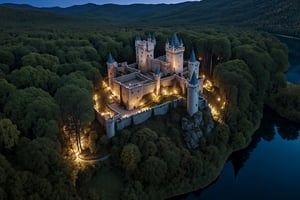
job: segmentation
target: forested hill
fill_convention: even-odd
[[[17,28],[27,28],[31,29],[34,27],[45,28],[50,27],[54,27],[59,28],[57,27],[75,26],[79,26],[85,23],[87,19],[74,16],[67,15],[55,14],[38,10],[18,9],[8,8],[0,5],[0,28],[4,29]]]
[[[241,26],[294,35],[300,36],[300,0],[246,0],[203,0],[199,2],[188,2],[176,4],[162,4],[150,5],[144,4],[122,5],[109,4],[103,5],[88,4],[63,8],[56,7],[48,8],[38,8],[27,5],[7,4],[2,4],[2,6],[16,9],[37,10],[60,14],[84,17],[90,20],[99,22],[120,25],[118,24],[133,25],[181,25],[185,24],[190,25],[214,24],[231,25],[237,25]]]

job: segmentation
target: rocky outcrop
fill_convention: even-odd
[[[205,117],[208,118],[204,120],[204,116],[203,113],[204,111],[199,111],[196,113],[191,117],[182,117],[181,124],[181,125],[183,132],[184,141],[186,142],[187,148],[191,149],[195,149],[199,147],[199,140],[203,137],[208,134],[212,131],[214,127],[214,123],[211,115],[209,111],[205,111],[209,114]],[[207,120],[207,123],[203,122]]]

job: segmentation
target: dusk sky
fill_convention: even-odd
[[[123,4],[144,3],[149,3],[153,4],[162,3],[177,3],[187,1],[189,0],[141,0],[0,0],[0,3],[13,3],[24,4],[28,4],[39,7],[51,7],[55,6],[66,7],[74,5],[79,5],[87,3],[103,4],[110,3]]]

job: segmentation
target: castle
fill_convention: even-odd
[[[165,55],[155,58],[154,57],[154,51],[156,44],[156,40],[154,36],[149,34],[147,40],[142,40],[140,36],[136,36],[135,43],[136,59],[136,63],[128,65],[127,62],[117,63],[110,53],[107,61],[108,83],[111,91],[118,100],[118,104],[123,106],[124,110],[131,111],[139,110],[141,107],[141,101],[146,95],[153,94],[158,96],[163,94],[162,88],[167,88],[176,85],[182,97],[186,98],[186,103],[187,113],[191,116],[198,111],[199,103],[199,93],[202,93],[203,89],[203,79],[199,75],[200,62],[196,58],[194,51],[192,50],[189,61],[184,61],[184,56],[185,48],[182,41],[177,37],[176,33],[174,33],[171,40],[165,43]],[[107,117],[104,124],[106,127],[107,133],[109,137],[114,135],[115,126],[114,122],[121,117]]]

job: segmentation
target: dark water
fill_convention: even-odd
[[[282,118],[272,111],[266,108],[264,111],[264,117],[261,123],[261,126],[254,135],[251,143],[246,149],[234,153],[228,160],[219,178],[212,184],[205,189],[194,192],[177,198],[177,199],[194,200],[257,200],[265,199],[282,200],[300,200],[300,194],[300,124],[296,124]],[[289,49],[289,60],[290,66],[287,75],[287,80],[293,83],[300,82],[300,40],[285,38],[280,37],[280,40],[288,45]]]
[[[287,45],[289,49],[289,67],[288,71],[286,75],[287,75],[286,77],[288,81],[295,84],[299,82],[300,80],[300,38],[296,39],[285,37],[283,37],[277,36],[279,40]]]
[[[268,199],[279,200],[300,200],[300,194],[300,125],[288,121],[280,117],[271,110],[265,109],[260,129],[254,135],[251,144],[245,149],[234,153],[229,159],[225,165],[222,173],[216,181],[204,190],[200,190],[178,198],[188,200],[239,200]]]

